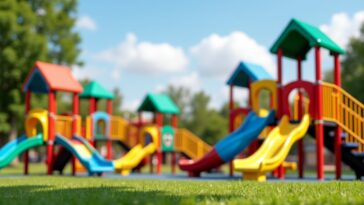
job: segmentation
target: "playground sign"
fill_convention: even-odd
[[[169,126],[164,126],[162,129],[162,151],[165,152],[173,152],[174,150],[174,135],[175,133],[173,127]]]

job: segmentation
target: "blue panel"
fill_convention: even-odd
[[[38,69],[34,69],[34,70],[24,87],[24,92],[28,91],[29,90],[33,92],[34,93],[47,93],[49,92],[49,88],[47,83],[46,81]]]
[[[248,87],[249,85],[249,80],[253,81],[251,82],[262,80],[273,79],[273,78],[266,70],[266,69],[259,65],[251,63],[245,62],[240,62],[240,63],[231,76],[227,82],[228,85],[232,85],[242,87]]]
[[[263,129],[270,123],[274,122],[275,112],[271,111],[266,117],[259,117],[255,112],[251,111],[247,116],[243,124],[239,128],[222,140],[215,145],[216,150],[221,159],[227,162],[231,160],[248,146],[253,140],[257,138]]]
[[[106,136],[107,137],[109,137],[110,133],[110,117],[108,113],[100,111],[94,113],[92,114],[93,128],[93,132],[95,136],[97,133],[97,122],[101,120],[105,122]]]

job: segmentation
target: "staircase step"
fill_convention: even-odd
[[[334,131],[330,131],[329,134],[330,137],[335,137],[335,131],[333,130]],[[347,133],[343,132],[342,133],[341,138],[344,139],[347,137]]]
[[[358,148],[358,144],[356,143],[343,143],[342,146],[343,148],[350,149],[354,149]]]
[[[331,127],[333,128],[337,127],[337,124],[333,122],[328,121],[324,121],[324,126]]]
[[[360,158],[364,158],[364,152],[353,152],[353,155],[356,157]]]

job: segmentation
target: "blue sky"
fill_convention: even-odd
[[[203,90],[212,96],[211,106],[217,107],[227,100],[227,91],[225,82],[239,60],[245,60],[261,64],[274,75],[275,71],[275,57],[269,54],[270,47],[291,18],[297,18],[319,27],[341,45],[345,47],[350,36],[358,34],[359,26],[364,20],[364,3],[358,0],[346,1],[325,0],[321,1],[265,1],[261,0],[251,1],[192,0],[178,1],[157,0],[143,1],[112,1],[80,0],[78,16],[77,30],[81,33],[82,41],[81,47],[83,51],[81,58],[86,64],[81,70],[76,69],[75,73],[78,78],[88,77],[96,79],[108,88],[119,87],[125,97],[124,108],[133,110],[147,92],[158,92],[162,90],[168,85],[187,86],[194,91]],[[286,82],[294,79],[295,73],[295,64],[287,60],[285,62],[284,78]],[[310,80],[313,76],[313,65],[312,54],[304,65],[304,77]],[[324,68],[330,68],[331,60],[325,54]],[[237,98],[242,100],[244,95],[242,90]]]

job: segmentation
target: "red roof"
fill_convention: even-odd
[[[29,86],[32,80],[40,80],[33,77],[33,73],[38,70],[44,79],[46,83],[48,88],[55,91],[74,92],[79,93],[83,91],[83,89],[81,85],[78,81],[72,74],[71,69],[65,66],[64,66],[37,61],[28,75],[22,87],[24,91],[29,89],[33,90]],[[35,83],[38,84],[40,83]]]

